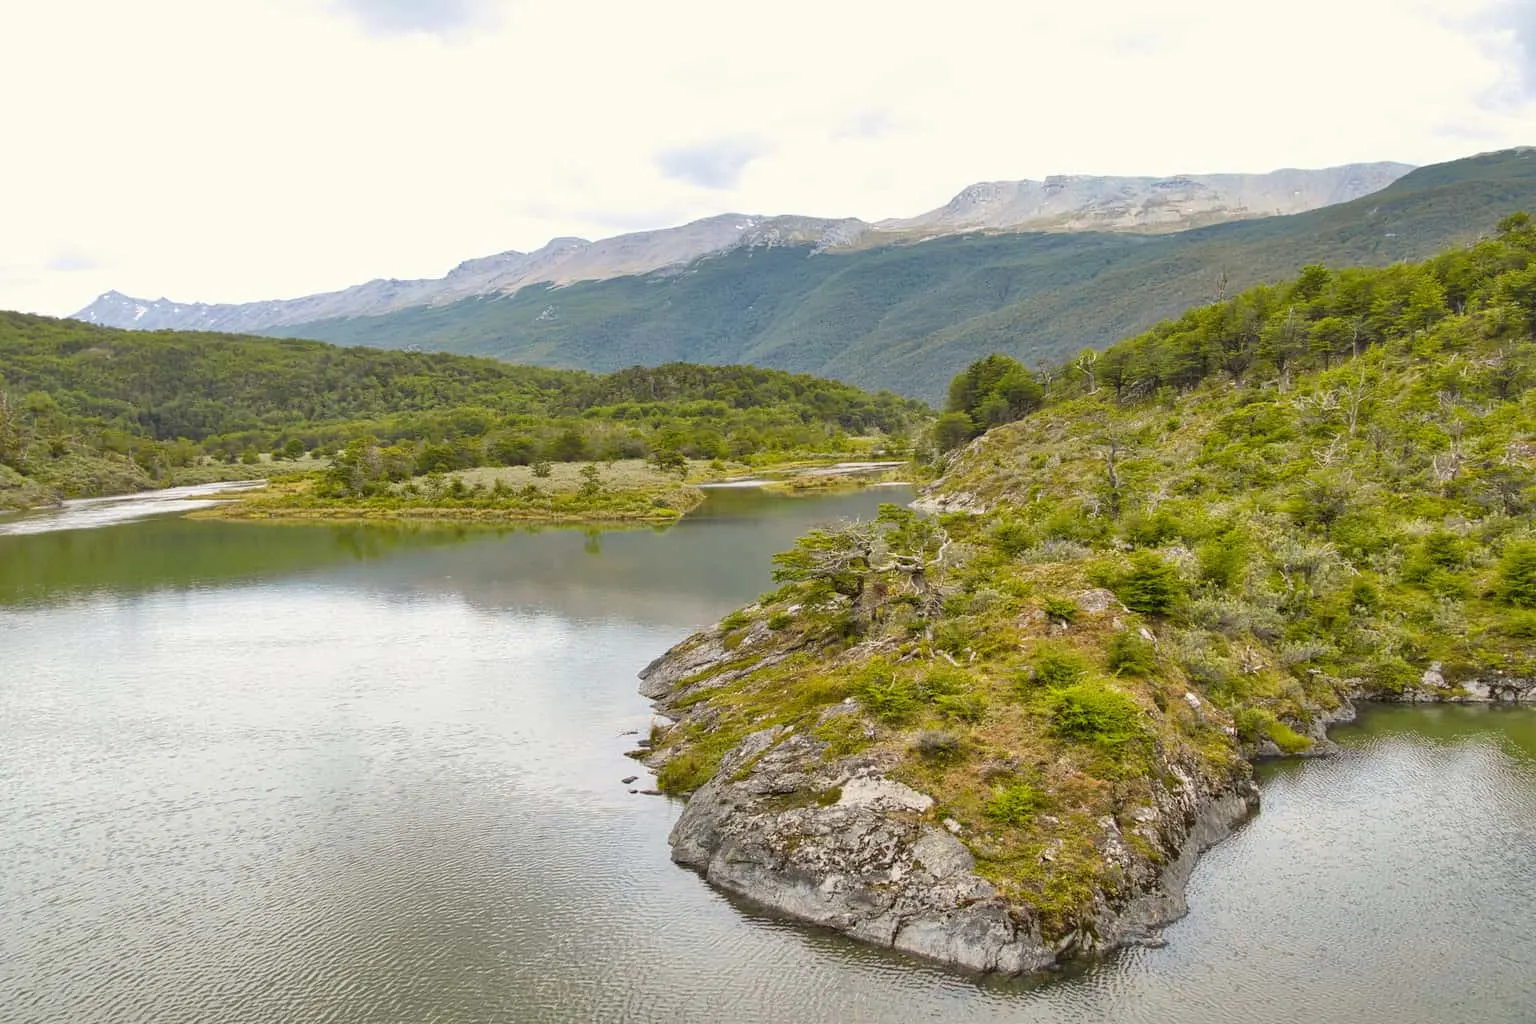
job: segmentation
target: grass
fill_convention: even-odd
[[[231,471],[223,479],[291,476],[263,492],[243,495],[235,502],[193,514],[199,518],[275,521],[279,520],[374,521],[398,519],[499,522],[600,523],[620,522],[669,523],[688,515],[705,497],[694,484],[725,479],[749,471],[747,464],[699,460],[690,460],[684,473],[663,472],[647,461],[636,459],[601,462],[546,463],[542,466],[480,467],[418,477],[392,484],[387,494],[355,498],[329,498],[316,494],[316,471],[327,463],[307,458],[293,462],[264,461],[252,466],[213,464],[198,470],[211,481],[223,470]],[[828,461],[797,459],[775,465],[778,473],[797,473],[826,466]],[[804,478],[813,481],[836,479],[849,488],[879,481],[875,476],[828,477],[817,475]],[[792,488],[783,493],[823,493],[818,485],[801,490]]]

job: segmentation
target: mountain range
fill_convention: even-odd
[[[860,220],[727,213],[667,229],[631,233],[595,241],[559,236],[531,253],[512,250],[463,262],[440,279],[378,279],[346,289],[293,299],[217,305],[139,299],[109,291],[73,316],[78,320],[131,329],[195,329],[252,332],[335,317],[375,315],[416,306],[441,305],[469,297],[514,293],[526,285],[598,281],[684,266],[700,258],[742,248],[808,246],[815,250],[843,249],[974,231],[1164,231],[1255,216],[1298,212],[1352,199],[1381,189],[1413,168],[1405,164],[1373,163],[1314,170],[1281,170],[1266,174],[1181,175],[1168,178],[1053,176],[1041,181],[984,182],[968,186],[944,206],[916,217],[868,223]]]
[[[150,301],[108,292],[74,317],[109,326],[240,331],[387,347],[453,350],[542,365],[602,370],[679,360],[757,365],[815,373],[931,399],[966,361],[994,348],[1038,364],[1084,346],[1100,346],[1228,290],[1290,274],[1309,261],[1379,264],[1422,256],[1484,231],[1512,208],[1536,207],[1536,151],[1521,148],[1418,169],[1390,162],[1258,175],[1184,175],[1167,178],[1064,177],[971,185],[944,206],[914,218],[879,221],[727,214],[668,229],[592,241],[562,237],[531,253],[511,251],[464,262],[439,280],[376,280],[340,292],[231,306]]]

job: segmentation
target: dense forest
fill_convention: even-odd
[[[839,764],[878,764],[937,803],[925,820],[961,838],[982,874],[1049,938],[1091,934],[1107,909],[1122,906],[1178,851],[1190,819],[1167,811],[1198,794],[1251,794],[1249,759],[1325,749],[1325,728],[1356,700],[1536,700],[1536,226],[1516,213],[1486,239],[1419,262],[1376,269],[1307,267],[1296,278],[1193,310],[1100,353],[1084,353],[1026,387],[1007,358],[982,359],[955,379],[947,419],[960,430],[943,477],[926,495],[932,519],[889,505],[878,521],[814,532],[777,559],[780,588],[694,641],[725,651],[718,665],[692,674],[669,705],[683,720],[656,742],[662,787],[687,793],[713,778],[769,815],[836,801],[835,791],[761,789],[740,743],[767,730],[816,738],[801,778],[841,779]]]
[[[87,496],[178,480],[227,474],[206,462],[255,462],[264,454],[292,460],[311,452],[330,454],[361,438],[373,438],[404,459],[406,475],[479,466],[643,457],[743,458],[761,454],[842,450],[849,435],[885,434],[899,446],[929,415],[923,404],[888,393],[870,394],[840,383],[756,368],[671,364],[601,375],[526,367],[472,357],[337,347],[315,342],[183,332],[138,333],[15,313],[0,313],[0,495],[10,491],[12,504],[41,500],[49,494]]]

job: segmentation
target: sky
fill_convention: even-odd
[[[1536,141],[1536,0],[1198,0],[1153,5],[1137,0],[783,0],[761,5],[692,0],[13,0],[0,13],[0,132],[0,307],[66,316],[110,288],[142,297],[225,303],[297,296],[383,277],[438,277],[465,258],[538,247],[554,236],[602,237],[730,212],[883,219],[937,208],[970,182],[1075,173],[1150,175],[1326,166],[1379,159],[1425,164]]]

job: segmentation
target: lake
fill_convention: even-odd
[[[1263,769],[1264,811],[1202,861],[1190,886],[1191,915],[1167,929],[1165,948],[1137,950],[1047,983],[972,979],[741,908],[669,862],[665,839],[679,805],[638,793],[648,776],[624,755],[650,721],[634,675],[670,644],[769,588],[769,557],[814,523],[872,513],[902,490],[795,499],[722,489],[693,517],[670,529],[597,532],[199,522],[117,508],[72,530],[51,530],[46,516],[0,522],[0,1021],[20,1022],[933,1021],[1426,1024],[1536,1021],[1536,712],[1523,708],[1374,709],[1338,732],[1340,757]]]

